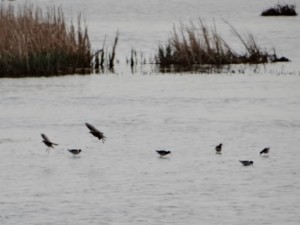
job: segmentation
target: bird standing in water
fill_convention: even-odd
[[[73,154],[73,156],[78,155],[81,151],[81,149],[68,149],[69,152]]]
[[[105,142],[106,138],[102,132],[97,129],[92,125],[88,123],[85,123],[87,127],[90,131],[91,134],[96,137],[100,140],[102,140],[103,144]]]
[[[248,166],[253,165],[253,161],[244,160],[240,160],[240,161],[244,166]]]
[[[41,135],[43,139],[44,144],[48,147],[46,150],[48,152],[50,152],[50,148],[54,148],[54,145],[58,145],[58,144],[51,142],[49,138],[44,134],[42,133]]]
[[[165,157],[163,156],[167,155],[171,153],[171,151],[161,150],[156,150],[156,151],[160,156],[161,157]]]
[[[222,145],[224,144],[221,143],[215,147],[216,152],[217,154],[221,154],[222,149]]]

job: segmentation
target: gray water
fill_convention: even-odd
[[[229,224],[300,224],[300,195],[299,160],[300,128],[300,82],[299,71],[300,53],[298,45],[299,35],[299,18],[265,19],[258,16],[261,11],[277,1],[228,1],[227,5],[219,1],[171,1],[167,4],[156,1],[57,1],[64,6],[69,16],[80,9],[86,15],[92,37],[92,43],[100,45],[105,33],[113,37],[117,28],[121,32],[119,55],[121,63],[133,45],[140,50],[150,54],[154,52],[156,43],[167,38],[173,22],[192,19],[202,16],[206,21],[218,20],[221,31],[226,33],[226,25],[221,22],[221,18],[229,20],[233,25],[257,34],[260,42],[271,48],[274,42],[279,53],[294,59],[291,63],[270,65],[256,73],[250,71],[243,74],[213,74],[209,75],[191,74],[132,74],[117,68],[116,74],[43,78],[0,79],[0,224],[75,224]],[[85,122],[91,123],[108,137],[104,144],[88,133]],[[40,133],[45,133],[51,140],[60,144],[47,154]],[[160,158],[155,151],[157,149],[172,150],[171,156]],[[82,152],[77,158],[68,153],[69,148],[81,148]],[[254,160],[254,166],[243,167],[238,160]],[[269,156],[260,156],[258,152],[265,147],[271,147]],[[224,143],[222,155],[215,154],[215,145]],[[271,31],[273,37],[266,39]],[[289,39],[280,42],[284,36]],[[45,1],[38,1],[43,6]]]

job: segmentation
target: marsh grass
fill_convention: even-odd
[[[116,34],[112,48],[111,53],[109,55],[109,69],[113,69],[114,67],[114,61],[116,54],[116,48],[119,38],[119,30]]]
[[[233,34],[245,49],[243,53],[237,53],[220,35],[217,30],[215,25],[211,30],[200,20],[198,25],[191,23],[187,25],[182,24],[178,27],[174,27],[171,36],[165,45],[159,45],[155,60],[156,63],[163,67],[167,67],[171,65],[177,67],[182,67],[186,68],[197,67],[214,69],[223,67],[224,65],[237,64],[254,64],[267,63],[270,59],[270,54],[260,48],[257,43],[253,35],[249,34],[248,36],[244,37],[238,33],[236,29],[230,25],[229,26]]]
[[[105,36],[102,48],[99,50],[95,51],[95,52],[92,57],[92,64],[91,62],[92,68],[95,70],[92,72],[99,73],[114,72],[114,64],[116,56],[116,49],[119,39],[120,34],[119,31],[117,31],[113,42],[112,45],[111,51],[109,51],[105,45],[106,39],[106,34]]]
[[[92,58],[90,42],[87,28],[82,28],[81,18],[80,14],[77,19],[77,27],[73,23],[69,26],[66,24],[63,12],[61,8],[51,7],[44,11],[40,8],[35,8],[30,5],[24,5],[16,9],[11,5],[5,7],[1,5],[0,10],[0,77],[46,76],[55,75],[79,73],[90,73],[91,62]]]
[[[283,4],[277,4],[276,6],[266,10],[261,13],[262,16],[295,16],[297,15],[296,11],[296,7],[295,5]]]

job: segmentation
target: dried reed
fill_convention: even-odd
[[[113,45],[111,54],[109,56],[109,69],[113,69],[114,65],[114,63],[116,48],[118,42],[119,36],[119,31],[117,31],[114,41],[114,44]]]
[[[36,8],[31,5],[24,5],[17,10],[11,5],[5,7],[1,5],[0,10],[0,77],[40,76],[44,76],[64,74],[71,74],[76,72],[89,73],[92,57],[90,43],[87,28],[81,29],[81,17],[78,15],[77,28],[72,24],[68,27],[65,22],[64,15],[61,7],[51,7],[44,11],[40,8]]]
[[[223,65],[247,63],[252,63],[256,64],[269,62],[269,54],[258,46],[254,38],[251,34],[244,38],[231,26],[230,26],[233,33],[235,35],[245,48],[245,53],[241,54],[236,53],[218,33],[215,26],[210,31],[207,26],[206,27],[200,19],[198,26],[193,23],[187,25],[182,24],[178,27],[174,27],[173,33],[165,46],[159,45],[156,57],[156,63],[162,66],[178,65],[188,67],[196,65],[212,65],[216,67]]]

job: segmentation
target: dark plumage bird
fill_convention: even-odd
[[[74,155],[74,156],[79,154],[82,150],[80,149],[68,149],[68,151]]]
[[[270,149],[268,146],[267,148],[264,148],[261,152],[260,150],[260,155],[263,154],[268,154]]]
[[[215,147],[216,153],[221,154],[222,149],[222,145],[224,144],[221,143]]]
[[[253,165],[253,161],[244,160],[240,160],[240,161],[244,166],[248,166]]]
[[[161,157],[162,157],[171,153],[171,151],[161,150],[156,150],[156,151],[160,156]]]
[[[44,134],[42,133],[41,135],[43,139],[44,144],[48,147],[46,150],[48,153],[50,150],[50,148],[54,148],[54,145],[58,145],[58,144],[51,142],[49,138]]]
[[[90,131],[91,134],[96,137],[100,140],[102,140],[103,144],[105,142],[106,138],[102,132],[97,129],[92,125],[88,123],[85,123],[87,127]]]

